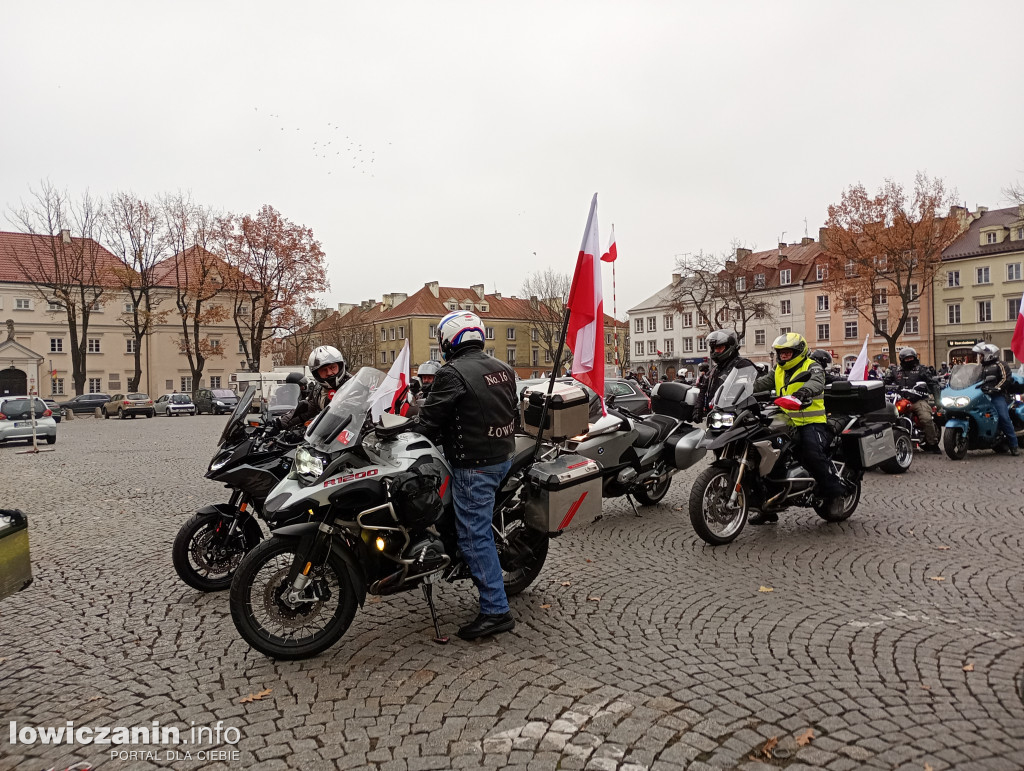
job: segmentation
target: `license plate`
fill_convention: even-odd
[[[14,425],[15,428],[24,427],[30,427],[34,424],[30,421],[26,421],[22,422],[15,422]]]

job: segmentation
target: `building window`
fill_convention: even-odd
[[[87,342],[87,353],[100,353],[100,339],[96,338],[89,338]]]
[[[947,307],[947,316],[949,324],[961,324],[961,308],[960,304],[949,304]]]
[[[693,350],[693,338],[687,337],[682,339],[682,349],[684,353],[691,353]]]
[[[643,324],[643,318],[636,318],[634,321],[634,331],[637,333],[641,333],[644,331]]]
[[[1007,281],[1016,281],[1021,280],[1022,274],[1021,267],[1021,263],[1012,263],[1007,265]]]
[[[544,361],[546,364],[551,362],[552,360],[552,354],[549,350],[545,349],[544,354]]]
[[[507,348],[507,363],[514,366],[516,363],[516,348],[511,346]]]
[[[1013,298],[1008,300],[1007,320],[1015,322],[1020,313],[1021,307],[1021,298]]]
[[[608,352],[607,354],[606,352],[606,364],[612,364],[613,362],[613,354],[612,352]]]
[[[991,300],[982,300],[977,303],[977,321],[980,323],[991,322],[992,318],[991,307]]]
[[[191,393],[193,389],[193,380],[191,375],[187,376],[180,376],[180,391],[183,393]]]
[[[389,340],[394,341],[396,338],[396,329],[393,327],[388,330],[389,336]]]
[[[830,324],[817,324],[817,340],[830,340]]]
[[[50,352],[63,352],[63,338],[50,338]]]
[[[61,395],[65,394],[64,385],[65,378],[52,378],[51,382],[52,394],[55,395]]]
[[[386,364],[387,362],[387,352],[382,350],[380,354],[381,364]]]
[[[666,314],[663,318],[663,327],[665,331],[669,331],[673,330],[674,326],[674,317],[670,314]]]
[[[990,284],[990,269],[987,267],[980,267],[976,268],[976,284]]]
[[[693,328],[693,312],[683,312],[681,315],[682,327],[687,328]]]
[[[1016,231],[1016,236],[1017,240],[1024,240],[1024,227],[1019,227]]]
[[[386,342],[387,340],[387,331],[384,327],[381,330],[381,339],[380,337],[381,342]]]
[[[531,366],[535,367],[539,366],[539,348],[531,348]]]
[[[94,300],[89,306],[89,310],[92,312],[102,312],[102,308],[98,300]]]
[[[821,312],[830,311],[830,303],[828,295],[817,295],[817,311]]]
[[[136,341],[133,337],[129,339],[126,339],[126,354],[134,354],[136,351]]]
[[[485,327],[485,338],[489,340],[494,340],[494,327]]]
[[[697,351],[707,351],[707,344],[706,337],[702,336],[697,338]]]
[[[652,340],[647,340],[647,355],[655,355],[657,350],[656,345],[656,341]]]
[[[887,305],[887,288],[879,288],[874,291],[873,299],[874,305]]]
[[[852,259],[848,259],[845,266],[845,273],[847,277],[857,277],[857,270],[856,265]]]
[[[15,298],[15,310],[30,310],[31,301],[26,298]]]
[[[745,291],[746,287],[746,281],[745,277],[738,277],[735,282],[735,287],[737,292],[741,292]]]
[[[844,310],[851,311],[851,310],[855,311],[857,306],[857,295],[849,295],[844,298]]]
[[[780,300],[780,315],[791,315],[791,300]]]
[[[920,291],[918,283],[910,283],[910,301],[912,302],[917,301],[920,297]]]
[[[644,355],[644,343],[641,341],[635,341],[635,355],[639,357]]]
[[[998,242],[998,237],[996,232],[990,232],[986,234],[986,244],[994,244]]]
[[[403,326],[399,326],[398,329],[398,339],[403,340],[405,339],[405,327]]]
[[[87,393],[100,393],[102,390],[102,383],[101,385],[102,378],[88,378],[87,383]]]
[[[755,346],[762,347],[766,345],[766,330],[760,329],[755,331]]]
[[[826,265],[817,265],[816,268],[816,277],[818,281],[823,281],[827,279],[828,271]]]
[[[211,349],[218,351],[220,350],[220,339],[210,339],[209,341]]]
[[[507,327],[507,333],[506,340],[512,341],[516,340],[516,331],[514,327]]]
[[[244,341],[239,337],[238,344],[238,348],[237,352],[240,354],[245,354],[246,352]]]
[[[613,337],[611,333],[606,333],[605,336],[605,345],[611,345],[613,341]],[[534,342],[536,342],[536,337],[534,337]]]
[[[765,288],[765,274],[755,274],[754,289],[761,289]]]
[[[908,316],[904,332],[910,335],[915,335],[919,334],[919,316]]]
[[[538,342],[539,336],[537,328],[531,328],[531,342]],[[606,344],[610,344],[610,335],[606,333]]]
[[[875,329],[876,334],[888,334],[888,318],[883,318],[878,320]]]
[[[844,325],[844,336],[846,340],[859,338],[858,329],[858,321],[846,321]]]
[[[485,350],[485,354],[488,356],[493,358],[495,354],[495,349],[493,348],[489,348]]]
[[[791,332],[792,331],[791,327],[780,327],[780,331],[779,334],[780,336],[785,335]]]
[[[791,269],[785,269],[780,271],[780,285],[791,285]]]
[[[647,317],[647,332],[657,332],[656,317]]]
[[[244,316],[248,314],[249,310],[247,305],[239,305],[236,310],[236,316]]]
[[[664,352],[666,355],[670,355],[674,354],[674,339],[668,338],[664,340]]]
[[[433,325],[429,325],[428,331],[428,335],[431,339],[435,339],[437,334],[437,326],[432,324]]]
[[[60,302],[51,300],[52,301],[48,301],[47,309],[50,311],[58,311],[62,309],[62,306]]]
[[[435,362],[440,361],[440,353],[439,348],[435,346],[431,346],[429,350],[429,360]],[[489,355],[493,355],[493,348],[489,354]]]
[[[873,258],[874,265],[877,270],[884,273],[887,269],[887,255],[882,256],[877,256]]]
[[[129,314],[134,313],[135,307],[133,303],[129,302],[125,302],[123,308],[124,306],[124,313]]]
[[[947,287],[960,287],[960,270],[955,270],[953,271],[947,271]]]

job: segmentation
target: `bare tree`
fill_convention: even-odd
[[[676,262],[676,271],[681,279],[672,285],[670,300],[673,309],[678,312],[697,312],[698,321],[713,329],[734,328],[742,343],[749,323],[754,320],[773,319],[773,310],[770,302],[765,296],[763,283],[759,284],[757,270],[743,261],[701,252],[695,255],[687,255]]]
[[[287,308],[282,315],[279,324],[285,365],[306,365],[309,353],[313,346],[313,341],[318,338],[313,325],[313,309],[302,306]]]
[[[178,193],[161,199],[161,210],[167,230],[169,246],[174,253],[169,270],[165,274],[174,285],[175,306],[180,320],[183,335],[179,343],[180,350],[187,356],[192,377],[192,393],[199,388],[206,362],[210,357],[224,356],[224,352],[214,345],[204,333],[204,326],[226,320],[229,311],[222,304],[214,301],[222,291],[229,297],[224,273],[232,268],[211,250],[224,246],[224,234],[220,227],[220,221],[208,207],[195,204],[187,194]]]
[[[157,310],[162,298],[155,290],[157,266],[166,256],[167,240],[159,208],[129,192],[118,192],[111,197],[105,210],[105,232],[107,247],[120,259],[121,265],[115,274],[120,290],[130,298],[130,304],[118,318],[131,332],[133,340],[134,372],[128,383],[128,391],[138,390],[141,381],[143,340],[157,324],[163,323],[169,311]]]
[[[536,333],[540,346],[547,354],[548,361],[553,363],[558,347],[562,329],[564,312],[571,285],[571,276],[548,268],[529,275],[524,279],[521,290],[522,297],[529,298],[529,308],[527,312],[527,318],[531,331],[531,336]],[[563,349],[561,366],[568,367],[572,365],[572,351],[566,345]]]
[[[942,180],[917,173],[913,191],[905,191],[900,184],[888,179],[876,195],[870,196],[861,183],[844,190],[840,203],[829,206],[824,245],[829,255],[829,271],[824,284],[829,291],[842,299],[847,307],[853,308],[872,325],[874,332],[888,341],[890,362],[897,362],[897,343],[911,314],[910,303],[917,302],[922,291],[930,290],[940,269],[943,250],[963,232],[964,222],[950,211],[956,199],[955,191],[947,191]]]
[[[24,275],[25,281],[32,284],[41,302],[47,303],[50,308],[62,310],[66,315],[69,331],[73,381],[76,395],[84,393],[87,378],[88,336],[91,314],[101,308],[105,292],[109,289],[112,279],[108,274],[115,260],[101,245],[103,230],[103,202],[86,192],[78,200],[72,200],[66,191],[58,189],[48,181],[44,181],[38,190],[30,189],[30,200],[11,212],[8,219],[23,232],[34,236],[28,240],[30,247],[24,251],[15,251],[11,256]]]
[[[321,327],[324,344],[332,345],[341,351],[350,369],[354,370],[360,366],[375,366],[377,351],[377,333],[370,316],[357,309],[343,316],[335,314],[325,321]]]

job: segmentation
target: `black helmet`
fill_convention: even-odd
[[[338,349],[332,346],[319,346],[312,351],[308,360],[308,366],[315,380],[331,389],[338,389],[346,377],[346,364],[342,354]],[[338,372],[332,376],[322,377],[319,373],[319,368],[329,364],[338,364]]]
[[[704,373],[708,373],[710,370],[710,366],[707,362],[703,362],[698,365],[699,372]]]
[[[832,365],[833,361],[831,354],[827,351],[822,349],[816,349],[809,356],[809,358],[818,363],[824,370],[828,371],[828,368]]]
[[[734,358],[738,355],[739,349],[739,341],[738,336],[734,330],[730,329],[720,329],[712,332],[708,335],[706,339],[710,357],[717,365],[722,365]],[[717,346],[724,346],[724,350],[719,352],[714,351]]]
[[[392,506],[399,521],[404,527],[416,529],[428,527],[438,520],[442,512],[443,506],[439,491],[441,480],[439,476],[416,469],[412,469],[393,476],[390,488],[390,495]]]
[[[908,364],[911,366],[915,366],[919,360],[918,355],[915,349],[911,347],[904,347],[899,351],[898,358],[901,364]]]

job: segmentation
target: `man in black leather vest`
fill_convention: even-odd
[[[502,362],[483,353],[485,334],[480,318],[467,310],[447,314],[438,325],[438,342],[446,364],[436,373],[431,390],[418,415],[419,430],[428,436],[440,438],[446,458],[453,468],[454,480],[453,488],[458,542],[480,594],[480,612],[475,620],[461,628],[457,634],[464,639],[473,639],[513,629],[515,622],[510,612],[491,525],[496,491],[509,469],[515,446],[514,431],[517,402],[514,370]]]

